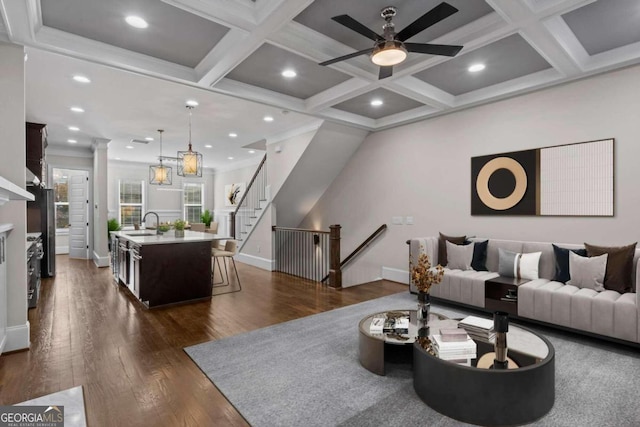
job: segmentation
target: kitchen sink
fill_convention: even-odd
[[[153,236],[157,234],[154,232],[138,231],[134,231],[132,232],[127,232],[123,233],[126,235],[133,236]]]

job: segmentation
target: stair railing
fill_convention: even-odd
[[[354,259],[374,240],[384,231],[388,228],[386,224],[383,224],[376,230],[341,262],[339,262],[339,268],[340,274],[345,267],[349,263]],[[328,273],[320,282],[324,282],[331,277]]]
[[[250,227],[254,225],[258,217],[258,212],[263,208],[261,203],[267,200],[266,190],[267,184],[267,165],[266,160],[267,156],[266,153],[257,168],[238,204],[234,212],[230,212],[230,235],[235,239],[241,241],[245,239],[249,231]]]

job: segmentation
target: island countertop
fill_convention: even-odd
[[[184,237],[175,237],[173,230],[161,235],[156,235],[156,230],[141,230],[135,230],[110,232],[119,238],[126,239],[137,244],[142,245],[172,244],[179,243],[186,243],[201,242],[232,239],[230,237],[216,234],[186,230],[185,231]]]

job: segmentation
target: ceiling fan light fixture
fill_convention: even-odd
[[[371,56],[371,61],[378,66],[393,66],[401,63],[407,58],[407,51],[402,42],[396,41],[387,41],[382,43],[377,44]]]

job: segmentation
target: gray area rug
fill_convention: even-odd
[[[307,317],[239,335],[186,348],[186,352],[252,426],[455,426],[468,425],[440,414],[424,404],[413,390],[411,366],[399,364],[387,367],[387,376],[378,376],[364,369],[358,362],[358,322],[367,315],[379,311],[416,308],[416,297],[407,293],[401,293]],[[543,426],[640,426],[640,352],[635,349],[556,330],[522,323],[526,327],[538,331],[550,340],[556,351],[556,403],[547,415],[531,425]],[[432,303],[432,310],[454,318],[476,313]]]

